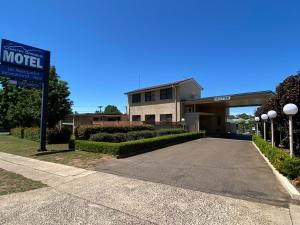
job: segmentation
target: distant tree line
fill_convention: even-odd
[[[253,128],[255,124],[254,120],[254,116],[253,115],[245,114],[247,113],[243,113],[241,114],[233,115],[229,115],[228,118],[234,120],[234,122],[237,126],[237,133],[241,134],[246,133],[251,133],[253,132],[252,129]]]
[[[112,105],[107,105],[104,110],[103,112],[99,110],[96,110],[95,113],[102,114],[117,115],[118,115],[122,114],[120,110],[116,107],[118,106]]]

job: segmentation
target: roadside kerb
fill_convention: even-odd
[[[277,171],[273,165],[270,162],[268,158],[264,156],[264,155],[260,150],[256,144],[252,141],[252,142],[254,146],[258,151],[260,154],[264,159],[271,169],[276,178],[284,188],[289,194],[293,200],[295,200],[300,201],[300,194],[298,190],[293,186],[287,178]]]

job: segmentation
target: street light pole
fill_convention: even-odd
[[[264,139],[266,142],[266,120],[268,119],[268,115],[266,114],[262,114],[261,117],[262,121],[263,119],[264,125]]]
[[[298,113],[298,108],[295,104],[289,103],[283,107],[283,112],[287,115],[289,116],[289,131],[290,151],[290,155],[292,158],[294,154],[293,149],[293,131],[292,116]]]
[[[259,117],[255,117],[256,125],[256,135],[258,136],[259,135],[258,130],[258,123],[260,120],[260,118]]]
[[[273,119],[277,117],[277,115],[276,111],[272,110],[270,110],[267,114],[270,119],[271,123],[271,134],[272,146],[273,148],[275,144],[274,143],[274,126]]]
[[[294,154],[293,145],[293,126],[292,119],[292,115],[289,115],[289,134],[290,150],[290,155],[292,158]]]

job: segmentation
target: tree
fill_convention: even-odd
[[[243,113],[235,116],[238,118],[240,118],[245,120],[252,119],[253,119],[253,116],[251,115],[245,114],[247,113]]]
[[[31,89],[26,89],[18,88],[7,84],[7,79],[3,78],[0,81],[2,86],[2,90],[0,90],[0,121],[2,122],[2,126],[7,129],[18,126],[27,127],[38,126],[40,122],[41,94],[41,90]],[[69,98],[70,93],[66,82],[59,79],[59,77],[54,66],[50,68],[49,82],[48,103],[48,127],[54,127],[58,122],[60,120],[64,118],[71,113],[71,107],[73,103]]]
[[[300,109],[300,74],[299,71],[296,75],[292,75],[287,78],[281,83],[276,87],[276,94],[265,102],[262,106],[258,108],[255,114],[256,116],[260,116],[264,113],[266,113],[270,110],[274,110],[277,112],[277,116],[274,122],[276,129],[281,135],[275,135],[275,142],[283,144],[286,146],[288,143],[287,134],[288,136],[288,117],[283,112],[283,108],[285,104],[290,103],[295,103]],[[298,113],[293,119],[293,125],[294,131],[299,132],[294,136],[295,150],[296,154],[300,155],[300,137],[299,133],[300,127],[300,117]]]
[[[121,113],[117,107],[113,105],[107,105],[104,110],[104,114],[121,114]]]
[[[71,106],[72,108],[73,103],[69,98],[70,93],[67,82],[63,81],[58,78],[60,78],[56,71],[56,69],[53,65],[50,69],[49,82],[48,103],[48,127],[54,127],[58,122],[59,121],[63,119],[68,115],[72,113]]]

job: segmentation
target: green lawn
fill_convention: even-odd
[[[0,135],[0,151],[8,153],[37,159],[42,160],[74,166],[87,169],[94,169],[97,164],[107,160],[113,160],[114,157],[107,155],[99,153],[86,152],[82,151],[68,151],[68,144],[63,144],[47,145],[48,153],[44,154],[37,155],[37,150],[40,144],[37,142],[17,138],[12,136],[6,135]]]
[[[18,192],[22,192],[44,187],[48,186],[38,181],[34,181],[26,178],[21,175],[16,174],[2,169],[0,167],[0,195],[3,195]]]

